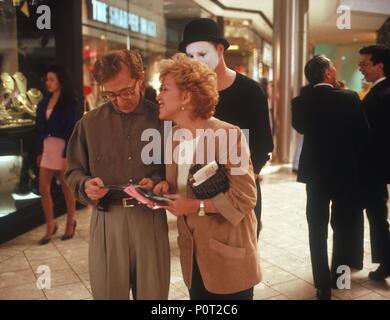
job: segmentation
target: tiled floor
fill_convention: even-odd
[[[263,282],[255,287],[255,299],[315,299],[315,294],[311,271],[305,215],[305,194],[304,185],[295,182],[295,176],[282,171],[272,173],[272,167],[262,182],[263,200],[263,226],[259,243],[263,275]],[[87,253],[88,249],[90,209],[83,209],[77,213],[78,226],[75,238],[62,243],[59,238],[64,229],[65,220],[63,216],[58,221],[60,226],[58,236],[48,245],[41,247],[36,244],[45,231],[45,226],[41,226],[7,243],[0,246],[0,299],[91,299]],[[366,219],[365,224],[365,258],[363,270],[352,274],[352,288],[348,290],[333,290],[333,299],[348,299],[367,300],[390,299],[390,280],[381,284],[367,280],[368,271],[377,268],[370,261],[370,254],[368,224]],[[171,251],[172,255],[170,299],[188,299],[188,292],[182,280],[176,240],[177,234],[175,218],[171,216],[169,220]],[[51,273],[51,289],[38,290],[36,283],[41,273],[37,273],[37,268],[43,265],[49,266]],[[328,243],[331,244],[331,230]]]

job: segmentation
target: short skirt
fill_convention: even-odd
[[[64,170],[64,163],[63,152],[65,148],[65,140],[60,138],[54,137],[47,137],[43,143],[43,152],[41,161],[40,166],[46,168],[54,170]]]

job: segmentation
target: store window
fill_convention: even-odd
[[[37,168],[35,162],[35,136],[34,129],[37,105],[43,96],[43,85],[42,76],[47,65],[55,62],[55,44],[53,32],[49,30],[39,30],[37,26],[38,15],[37,10],[38,3],[34,5],[27,1],[18,1],[2,0],[0,4],[0,68],[1,72],[0,99],[0,218],[8,215],[34,202],[39,202],[39,195],[37,181]],[[41,6],[45,1],[40,1]]]
[[[93,66],[97,58],[107,52],[112,50],[123,49],[135,49],[140,51],[145,65],[145,78],[146,86],[156,89],[159,85],[157,70],[157,62],[164,57],[166,50],[166,31],[162,0],[150,1],[120,0],[118,1],[111,1],[83,0],[83,63],[83,71],[84,93],[87,111],[95,108],[103,103],[100,93],[100,89],[92,76]]]
[[[59,64],[70,71],[68,67],[77,61],[81,64],[80,50],[73,50],[74,44],[78,43],[77,36],[81,39],[81,19],[75,20],[77,10],[81,15],[81,3],[77,0],[60,1],[50,0],[29,1],[25,0],[0,0],[0,244],[42,223],[44,219],[39,192],[38,169],[36,162],[37,156],[35,125],[37,105],[45,94],[45,73],[48,67],[53,64]],[[63,198],[57,177],[53,181],[52,191],[55,216],[64,213]],[[81,91],[80,80],[82,75],[72,72],[76,91]],[[59,48],[68,48],[66,54]],[[72,21],[72,28],[69,27],[69,21]],[[81,70],[76,67],[71,70]]]
[[[225,37],[231,44],[226,53],[225,59],[228,66],[236,71],[245,75],[259,82],[261,75],[259,65],[261,62],[261,46],[262,40],[258,34],[257,35],[252,26],[252,22],[250,20],[242,19],[232,19],[226,18],[224,21],[224,31]]]

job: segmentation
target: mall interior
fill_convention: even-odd
[[[80,112],[86,114],[103,103],[100,87],[92,76],[93,65],[102,54],[115,49],[136,49],[140,51],[145,65],[145,84],[158,91],[160,86],[158,68],[158,62],[177,53],[185,24],[196,18],[209,18],[215,20],[230,45],[224,56],[228,67],[262,84],[268,99],[270,124],[275,147],[270,160],[262,171],[262,228],[259,240],[259,250],[263,280],[254,287],[254,300],[315,300],[316,296],[311,267],[307,222],[305,214],[306,204],[305,185],[296,182],[296,171],[302,137],[291,126],[291,101],[306,83],[303,70],[306,62],[316,54],[324,54],[332,60],[337,71],[337,79],[343,82],[345,87],[362,95],[366,94],[370,84],[365,82],[358,66],[360,48],[377,43],[390,46],[390,0],[98,0],[0,0],[0,71],[3,83],[0,87],[0,300],[92,300],[88,263],[89,231],[92,207],[77,203],[77,229],[72,240],[62,242],[58,234],[45,246],[37,245],[46,228],[39,190],[35,125],[37,104],[45,93],[45,71],[52,64],[61,65],[70,72],[80,103]],[[380,283],[370,280],[367,275],[379,265],[371,262],[370,236],[367,218],[365,218],[363,268],[352,273],[351,289],[345,290],[332,290],[332,300],[390,300],[390,278]],[[171,256],[170,300],[189,300],[189,295],[181,273],[179,250],[176,240],[178,234],[175,217],[168,214],[169,236]],[[61,233],[66,225],[66,208],[58,175],[52,181],[52,193],[55,214]],[[37,287],[42,265],[49,266],[51,273],[51,288]],[[41,16],[40,5],[50,8],[50,28],[41,29],[37,23]],[[15,80],[14,87],[7,87],[4,74],[11,75]],[[332,231],[329,226],[328,250],[331,250]]]

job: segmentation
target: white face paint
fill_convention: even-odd
[[[205,63],[208,65],[211,70],[215,70],[215,69],[218,64],[219,60],[217,51],[213,44],[209,42],[205,41],[200,41],[198,42],[194,42],[190,44],[186,47],[186,52],[189,57]]]

